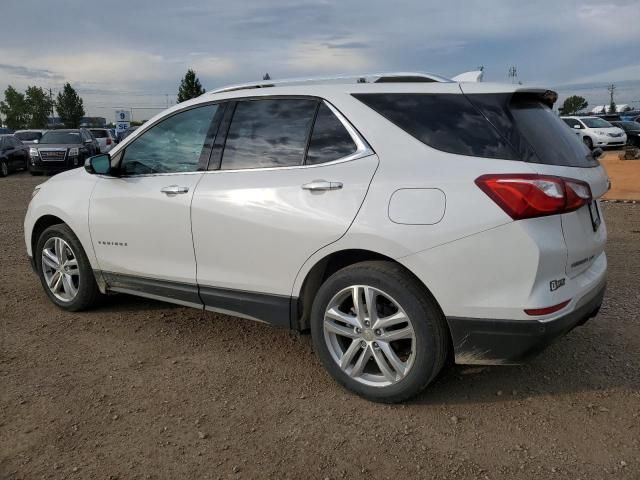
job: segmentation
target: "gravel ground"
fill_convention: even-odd
[[[561,479],[640,478],[640,295],[640,205],[607,204],[603,207],[609,230],[610,285],[599,317],[565,336],[527,365],[516,367],[453,367],[416,400],[405,405],[387,406],[370,403],[341,390],[322,369],[312,351],[310,337],[227,316],[178,307],[122,295],[110,297],[101,308],[82,313],[66,313],[49,302],[27,263],[21,225],[32,187],[43,180],[23,173],[0,179],[0,242],[3,254],[0,273],[0,479],[76,478],[80,479],[179,478],[372,478]]]

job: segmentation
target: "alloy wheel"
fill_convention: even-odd
[[[59,237],[51,237],[46,241],[42,250],[41,260],[42,264],[42,271],[45,282],[51,293],[59,300],[63,302],[72,302],[78,293],[80,279],[80,275],[77,258],[69,244],[63,239]]]
[[[8,164],[5,162],[0,162],[0,167],[2,175],[3,176],[7,176],[9,172],[8,168]]]
[[[411,320],[396,300],[381,290],[367,285],[354,285],[341,290],[330,301],[325,311],[323,326],[325,341],[331,356],[343,372],[359,382],[370,386],[383,387],[395,384],[405,378],[414,363],[416,348],[416,337]]]

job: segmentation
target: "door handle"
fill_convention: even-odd
[[[302,185],[302,189],[313,191],[318,191],[337,190],[342,188],[343,184],[340,182],[331,182],[324,180],[316,180]]]
[[[173,195],[182,194],[188,193],[189,189],[188,187],[175,185],[171,185],[169,186],[163,187],[160,191],[165,194],[169,195],[169,196]]]

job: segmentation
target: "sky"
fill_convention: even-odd
[[[179,82],[188,68],[194,68],[206,90],[229,84],[259,80],[266,71],[273,79],[304,76],[392,71],[424,71],[449,76],[485,66],[485,81],[507,82],[509,66],[516,65],[519,81],[556,88],[561,97],[579,93],[593,105],[608,103],[607,83],[617,83],[616,102],[640,106],[640,0],[454,0],[442,1],[420,0],[397,1],[359,0],[226,0],[129,0],[121,3],[90,0],[3,0],[0,8],[3,25],[0,29],[0,92],[10,84],[21,90],[33,84],[57,93],[68,80],[84,99],[86,114],[113,119],[115,108],[131,109],[135,120],[144,120],[175,102]]]

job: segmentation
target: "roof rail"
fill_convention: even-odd
[[[292,78],[273,81],[274,80],[267,80],[227,86],[204,93],[207,95],[246,89],[263,88],[287,85],[306,84],[357,83],[395,83],[440,82],[451,82],[450,79],[438,75],[427,73],[405,72],[393,72],[389,73],[374,73],[354,75],[345,75],[318,77],[300,78]]]

